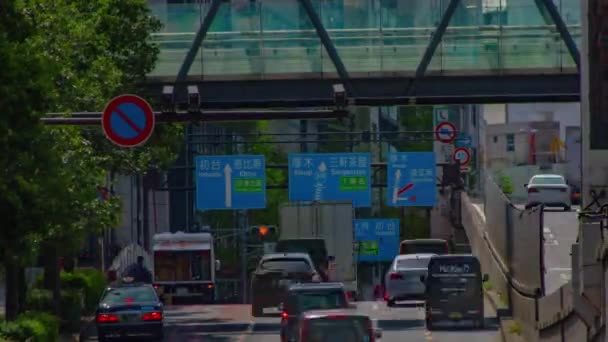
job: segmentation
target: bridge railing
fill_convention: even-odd
[[[509,26],[486,25],[482,26],[457,26],[448,28],[429,66],[429,72],[474,70],[478,71],[550,69],[555,73],[573,72],[575,65],[555,27],[547,25]],[[314,30],[256,30],[209,32],[191,69],[190,75],[221,76],[231,75],[262,74],[268,76],[299,73],[335,73],[335,69]],[[436,27],[416,27],[412,28],[391,28],[332,29],[329,33],[344,64],[351,73],[388,72],[413,72],[417,67],[428,45],[430,37],[436,31]],[[156,33],[152,40],[159,44],[161,52],[157,66],[150,76],[174,76],[192,43],[195,32]],[[568,28],[575,41],[580,41],[580,26],[576,25]]]
[[[466,232],[473,253],[479,257],[483,272],[488,274],[494,288],[508,307],[514,319],[520,323],[525,341],[587,341],[587,329],[574,311],[574,305],[572,283],[567,283],[553,293],[543,296],[535,290],[541,283],[545,271],[539,266],[543,256],[542,221],[543,209],[517,210],[502,193],[497,185],[489,178],[486,182],[485,203],[471,198],[465,193],[460,193],[462,225]]]
[[[137,244],[130,244],[122,249],[114,259],[109,269],[116,272],[117,277],[120,279],[124,274],[128,267],[137,262],[137,256],[143,256],[144,260],[144,264],[148,270],[153,271],[153,262],[148,252],[141,246]]]

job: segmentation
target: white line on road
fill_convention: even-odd
[[[549,233],[548,235],[547,233],[547,238],[552,240],[556,238],[555,237],[553,234]]]
[[[549,227],[544,227],[543,230],[544,233],[551,233],[551,231]]]
[[[567,274],[564,273],[560,274],[561,279],[565,281],[567,281],[571,280],[571,274]]]
[[[548,271],[552,271],[565,272],[571,272],[572,269],[570,268],[563,267],[565,268],[558,267],[554,267],[556,268],[549,268]]]

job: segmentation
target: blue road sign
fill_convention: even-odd
[[[399,207],[404,206],[418,206],[431,207],[435,205],[436,199],[436,164],[434,152],[398,152],[389,154],[389,161],[387,171],[387,201],[389,206]]]
[[[472,143],[472,138],[469,134],[463,133],[459,133],[456,138],[455,142],[455,146],[458,147],[470,147]]]
[[[264,155],[232,155],[228,156],[199,156],[195,158],[196,171],[196,206],[198,210],[221,209],[258,209],[266,207],[266,183],[265,160]]]
[[[106,106],[102,114],[102,128],[107,138],[117,145],[123,147],[134,147],[144,143],[152,134],[155,126],[155,115],[149,103],[140,97],[133,95],[121,95],[111,100]]]
[[[399,223],[399,219],[354,219],[353,223],[355,235],[355,239],[358,247],[357,253],[358,257],[358,261],[379,262],[386,261],[392,261],[399,251],[400,236]]]
[[[353,207],[371,207],[370,170],[370,153],[325,153],[323,154],[290,154],[288,159],[289,163],[289,201],[331,201],[352,200]]]

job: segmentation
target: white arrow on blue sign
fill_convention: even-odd
[[[456,147],[470,147],[472,143],[472,137],[468,134],[464,133],[460,133],[456,138],[455,143]]]
[[[229,155],[225,156],[199,156],[195,158],[196,200],[196,209],[201,210],[224,209],[228,210],[237,209],[258,209],[266,207],[266,183],[265,160],[264,155]]]

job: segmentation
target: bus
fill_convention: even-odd
[[[479,261],[474,255],[441,255],[432,257],[428,265],[427,277],[421,276],[421,280],[425,281],[425,314],[427,329],[431,330],[436,326],[456,327],[469,326],[480,328],[484,325],[484,299],[482,284],[488,278],[487,274],[482,275]]]

